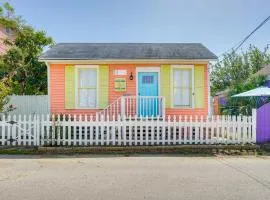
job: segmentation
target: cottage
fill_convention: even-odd
[[[209,72],[208,65],[211,60],[217,59],[217,57],[203,45],[198,43],[59,43],[40,56],[40,60],[46,62],[48,69],[48,89],[50,109],[51,113],[78,114],[103,114],[113,116],[121,115],[134,116],[152,117],[171,115],[207,115],[209,110]]]

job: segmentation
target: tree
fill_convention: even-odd
[[[229,90],[227,97],[227,106],[223,109],[223,113],[230,114],[251,114],[251,108],[255,106],[253,101],[249,99],[235,99],[231,98],[232,95],[246,91],[257,87],[263,85],[265,78],[263,77],[255,77],[254,74],[262,68],[266,64],[270,63],[270,55],[268,52],[268,48],[266,48],[261,52],[256,46],[250,46],[248,50],[239,54],[234,51],[230,53],[225,54],[223,60],[215,64],[212,72],[211,73],[211,93],[213,97],[219,91]]]
[[[6,86],[8,85],[4,84],[6,83],[2,81],[0,83],[0,112],[3,112],[4,111],[4,107],[8,102],[9,101],[8,96],[10,92],[10,88]]]
[[[1,78],[10,78],[11,82],[10,86],[11,88],[11,93],[20,95],[47,94],[47,72],[45,63],[38,61],[38,56],[42,53],[44,48],[52,46],[54,43],[51,37],[48,37],[44,31],[35,30],[32,26],[28,25],[23,21],[21,17],[16,16],[13,8],[6,2],[0,9],[0,24],[11,29],[14,34],[14,40],[11,41],[5,40],[5,44],[9,45],[9,50],[1,57],[0,66],[0,72]]]
[[[213,70],[211,74],[211,81],[212,85],[211,90],[212,95],[215,95],[216,92],[222,91],[239,83],[243,83],[245,81],[263,67],[264,64],[270,63],[270,55],[268,52],[268,48],[265,48],[264,51],[260,51],[256,46],[250,46],[248,50],[239,54],[234,51],[225,54],[222,60],[215,64]]]

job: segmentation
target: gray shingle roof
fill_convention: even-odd
[[[217,59],[216,55],[214,54],[204,46],[199,43],[59,43],[50,49],[40,56],[40,60],[92,60],[115,59],[179,59]]]

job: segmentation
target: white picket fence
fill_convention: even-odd
[[[19,115],[10,116],[6,117],[2,116],[0,120],[0,145],[4,146],[8,145],[17,146],[98,146],[146,145],[172,145],[195,144],[244,144],[256,142],[256,113],[252,116],[203,116],[199,117],[185,116],[169,116],[165,119],[153,118],[121,118],[109,120],[105,120],[105,117],[98,117],[82,115],[55,115],[37,115],[33,116]]]

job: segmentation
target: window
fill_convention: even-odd
[[[173,72],[173,103],[174,107],[191,107],[192,103],[192,70],[190,69],[174,69]]]
[[[97,100],[97,69],[91,68],[79,68],[78,71],[78,95],[78,107],[83,108],[96,108]]]
[[[142,83],[145,84],[153,84],[154,80],[154,76],[143,76],[142,79]]]

